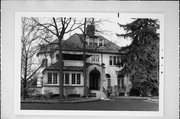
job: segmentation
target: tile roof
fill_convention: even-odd
[[[63,41],[62,47],[63,51],[77,51],[82,52],[83,44],[81,40],[82,36],[83,38],[82,34],[75,34],[73,35],[69,38],[67,40]],[[100,38],[104,39],[104,44],[106,45],[102,46],[101,46],[97,48],[95,48],[91,46],[92,47],[88,46],[87,45],[87,50],[88,52],[109,53],[119,53],[119,51],[120,47],[114,43],[110,41],[102,36],[97,36]],[[47,45],[42,47],[38,54],[44,53],[47,52],[52,52],[56,50],[58,50],[58,45],[56,44],[49,44]],[[57,43],[57,40],[53,41],[56,43]]]

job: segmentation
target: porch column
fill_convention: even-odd
[[[100,91],[103,91],[104,82],[103,81],[105,78],[105,67],[103,65],[102,68],[100,83]]]

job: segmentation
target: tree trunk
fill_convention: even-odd
[[[63,62],[62,47],[62,40],[65,33],[65,29],[63,24],[62,29],[62,30],[60,34],[59,35],[58,27],[56,23],[56,21],[54,17],[53,16],[53,20],[55,25],[56,35],[58,39],[59,43],[58,41],[59,51],[59,102],[60,100],[60,99],[64,98],[64,89],[63,84],[64,86],[63,73]]]
[[[24,82],[23,89],[23,100],[27,99],[26,98],[26,82]]]
[[[62,50],[62,45],[61,44],[62,40],[60,38],[59,41],[60,42],[59,45],[59,94],[60,92],[59,97],[60,99],[64,98],[64,90],[63,86],[64,82],[63,77],[63,63]]]
[[[26,57],[28,57],[26,53],[25,63],[24,72],[23,88],[23,100],[27,99],[26,98],[26,93],[27,79],[27,66],[28,58]]]
[[[84,96],[87,97],[87,80],[86,67],[87,67],[86,62],[86,17],[84,23],[84,27],[83,40],[84,40],[83,43],[83,67],[84,81]]]

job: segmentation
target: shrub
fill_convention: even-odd
[[[80,97],[80,94],[70,94],[68,95],[66,96],[68,97]]]
[[[124,96],[125,93],[123,92],[119,92],[119,96]]]
[[[140,93],[141,95],[140,89],[138,89],[132,88],[130,91],[129,97],[130,96],[140,96]]]
[[[47,98],[50,98],[53,94],[53,92],[49,92],[46,94]]]
[[[50,98],[58,98],[59,96],[59,94],[53,94],[53,96],[52,94]]]

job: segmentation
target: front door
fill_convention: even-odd
[[[99,86],[100,80],[99,82],[100,78],[100,74],[98,70],[94,70],[90,72],[89,79],[89,89],[92,90],[99,90],[100,88],[100,84]]]

